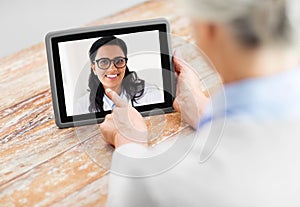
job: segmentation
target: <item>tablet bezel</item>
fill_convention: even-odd
[[[152,104],[134,107],[144,116],[173,112],[173,103],[175,94],[174,71],[172,61],[171,44],[169,34],[169,25],[167,19],[155,19],[153,20],[149,20],[134,22],[130,22],[84,28],[75,29],[53,32],[48,33],[45,38],[48,62],[53,107],[54,111],[56,124],[59,128],[63,128],[77,126],[100,123],[104,120],[105,115],[111,113],[111,111],[107,111],[71,116],[67,116],[66,110],[65,97],[62,76],[61,63],[59,53],[58,43],[62,42],[87,39],[90,38],[94,38],[109,35],[129,34],[131,33],[148,31],[159,30],[160,49],[162,70],[165,103]]]

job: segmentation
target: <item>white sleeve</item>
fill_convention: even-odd
[[[124,177],[121,176],[113,173],[111,173],[109,179],[109,188],[108,199],[106,205],[106,206],[111,207],[130,207],[153,206],[157,206],[153,201],[153,200],[150,195],[151,194],[150,190],[147,190],[147,188],[143,179]]]
[[[147,171],[144,166],[139,165],[141,160],[145,157],[144,164],[148,166],[154,165],[148,162],[147,163],[147,158],[155,156],[163,151],[167,150],[176,140],[175,138],[171,140],[162,143],[156,147],[146,147],[140,144],[130,143],[117,148],[113,155],[112,163],[109,180],[109,186],[108,195],[107,206],[137,207],[144,206],[157,206],[158,204],[156,198],[155,191],[153,187],[149,186],[149,177],[151,181],[151,176],[148,175],[144,176],[145,171]],[[126,160],[126,156],[130,158]]]
[[[196,191],[192,194],[187,193],[184,188],[179,187],[185,179],[181,179],[184,174],[191,169],[190,167],[182,166],[184,168],[174,170],[173,167],[170,168],[166,166],[175,166],[168,161],[174,157],[176,162],[174,162],[177,168],[177,164],[180,159],[190,147],[193,146],[193,141],[195,136],[185,136],[182,134],[164,142],[154,147],[146,147],[136,144],[131,144],[123,145],[114,152],[113,156],[111,169],[109,178],[109,182],[107,206],[137,207],[144,206],[184,206],[185,202],[189,207],[189,197],[195,195]],[[160,154],[168,149],[168,156],[157,156],[157,152]],[[185,177],[192,182],[195,182],[194,176]],[[134,157],[134,159],[127,159],[126,156]],[[189,166],[195,165],[194,160],[191,160],[193,164]],[[180,194],[180,198],[173,197]],[[198,173],[189,172],[194,175]],[[150,157],[150,159],[144,158],[142,157]],[[143,159],[136,159],[139,157]]]
[[[133,143],[129,143],[124,145],[123,145],[117,148],[116,150],[117,152],[126,156],[135,157],[135,158],[142,157],[146,154],[148,153],[148,149],[144,146],[139,144]]]
[[[147,205],[148,206],[155,206],[150,196],[150,192],[148,191],[146,186],[142,179],[131,177],[125,174],[123,175],[118,172],[114,172],[114,166],[111,167],[109,182],[109,191],[108,195],[107,206],[120,207],[128,206],[129,207],[133,207],[137,206],[138,207]],[[140,144],[131,143],[122,146],[116,149],[113,156],[112,165],[118,165],[120,159],[116,154],[126,156],[137,158],[139,157],[143,157],[149,153],[148,149]],[[133,166],[127,165],[127,169],[133,170],[137,170],[138,167]]]

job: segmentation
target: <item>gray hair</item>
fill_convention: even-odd
[[[190,8],[191,16],[207,21],[227,24],[232,29],[233,33],[241,43],[245,44],[247,46],[257,46],[271,44],[271,45],[286,46],[293,46],[297,45],[297,49],[299,49],[300,37],[300,11],[300,0],[188,0],[187,4]]]

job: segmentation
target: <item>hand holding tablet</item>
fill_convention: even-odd
[[[168,34],[169,30],[167,21],[163,19],[126,23],[110,25],[49,33],[46,37],[46,41],[49,70],[56,124],[61,128],[102,122],[104,118],[116,105],[105,95],[105,89],[109,88],[113,90],[129,104],[135,108],[143,115],[155,114],[169,112],[173,111],[172,105],[174,98],[174,82],[169,35]]]

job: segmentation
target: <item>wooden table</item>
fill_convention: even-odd
[[[1,93],[0,102],[0,206],[50,206],[104,206],[107,197],[108,173],[113,148],[105,143],[102,139],[99,130],[96,125],[64,129],[57,129],[54,120],[44,42],[43,42],[4,58],[0,59],[0,89]],[[86,26],[164,17],[170,21],[172,32],[186,40],[191,40],[189,23],[187,18],[175,14],[176,5],[171,1],[150,1],[133,7],[111,16],[92,23]],[[162,116],[167,121],[162,134],[153,141],[160,141],[186,127],[181,121],[178,112]],[[155,128],[155,124],[160,122],[162,115],[145,119],[150,128]],[[208,70],[202,70],[206,77],[211,77],[212,72]]]

